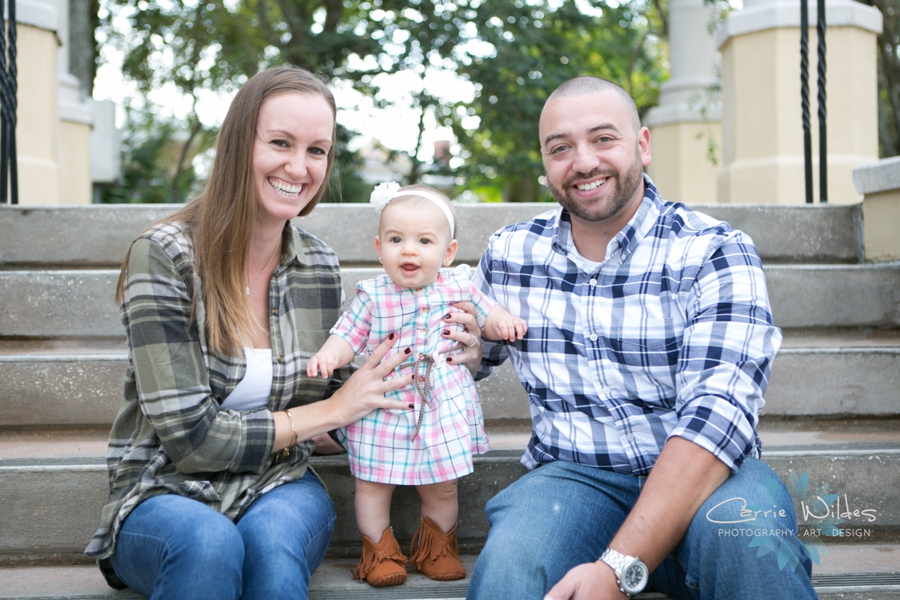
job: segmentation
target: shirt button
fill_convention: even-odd
[[[634,438],[633,434],[628,433],[625,437],[628,441],[633,441],[634,439]]]
[[[598,338],[597,334],[591,334],[589,337],[590,340],[592,341],[596,341]]]
[[[283,363],[284,361],[284,357],[282,356],[278,356],[276,360],[277,360],[278,363]]]
[[[278,309],[274,308],[270,310],[272,315],[277,315],[278,313]]]
[[[611,388],[607,387],[605,387],[602,389],[602,393],[607,396],[610,396],[612,391]]]
[[[418,333],[425,334],[427,333],[427,328],[420,328]]]
[[[597,282],[598,281],[594,278],[593,278],[589,281],[589,285],[592,287],[596,286]]]

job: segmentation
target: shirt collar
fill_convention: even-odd
[[[638,209],[633,217],[611,241],[608,250],[617,246],[621,249],[623,260],[636,250],[640,243],[653,227],[661,211],[662,201],[652,180],[648,175],[644,173],[645,194]],[[574,244],[571,233],[571,218],[568,212],[560,205],[555,217],[556,221],[553,231],[552,248],[557,252],[563,255],[568,255],[570,249],[574,249]]]
[[[288,262],[295,261],[302,265],[308,265],[313,264],[313,258],[309,256],[308,250],[308,246],[300,236],[298,228],[294,226],[289,220],[285,226],[282,235],[283,246],[282,255],[283,262]],[[287,255],[287,261],[283,260]]]

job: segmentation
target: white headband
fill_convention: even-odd
[[[450,226],[451,236],[453,235],[455,223],[451,210],[443,199],[437,195],[426,190],[405,190],[401,191],[400,185],[395,182],[385,182],[376,186],[373,190],[370,196],[370,202],[376,209],[380,213],[392,200],[400,197],[411,196],[419,197],[430,201],[437,205],[442,211],[446,217]]]

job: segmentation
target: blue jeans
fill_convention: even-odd
[[[552,462],[525,475],[489,501],[486,510],[491,527],[486,544],[477,561],[467,595],[469,600],[538,600],[575,565],[598,560],[636,502],[645,479],[563,462]],[[797,527],[792,502],[787,490],[771,469],[756,459],[749,458],[699,509],[682,541],[651,575],[649,587],[676,600],[800,599],[817,598],[811,583],[811,562],[796,535]],[[785,562],[780,568],[779,555]],[[757,556],[763,548],[769,551]]]
[[[301,480],[285,484],[265,493],[255,501],[236,524],[203,503],[176,495],[159,495],[141,502],[125,520],[118,535],[116,549],[110,560],[118,576],[131,588],[154,599],[224,600],[242,598],[246,600],[289,598],[294,600],[307,598],[310,576],[320,563],[329,544],[336,516],[333,504],[317,477],[309,471]]]

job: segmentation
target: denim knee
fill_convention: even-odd
[[[699,590],[699,598],[816,598],[811,583],[811,561],[797,535],[797,523],[790,495],[778,476],[767,466],[757,459],[747,458],[737,473],[733,474],[705,501],[694,518],[685,537],[673,555],[685,574],[685,583],[690,589]]]
[[[163,495],[147,499],[135,508],[124,523],[118,535],[116,552],[109,558],[118,576],[133,589],[153,598],[202,598],[219,599],[239,597],[241,592],[244,549],[241,537],[231,521],[202,503],[174,495]]]
[[[637,478],[606,472],[599,469],[561,462],[545,465],[519,479],[488,502],[486,511],[491,527],[485,547],[478,559],[469,589],[469,599],[540,598],[571,568],[579,564],[597,560],[625,518],[639,491]]]
[[[316,476],[310,473],[300,480],[283,485],[262,495],[251,507],[238,523],[238,529],[243,537],[246,550],[244,566],[244,600],[288,598],[295,600],[306,598],[311,575],[319,565],[328,547],[336,518],[333,503]]]

